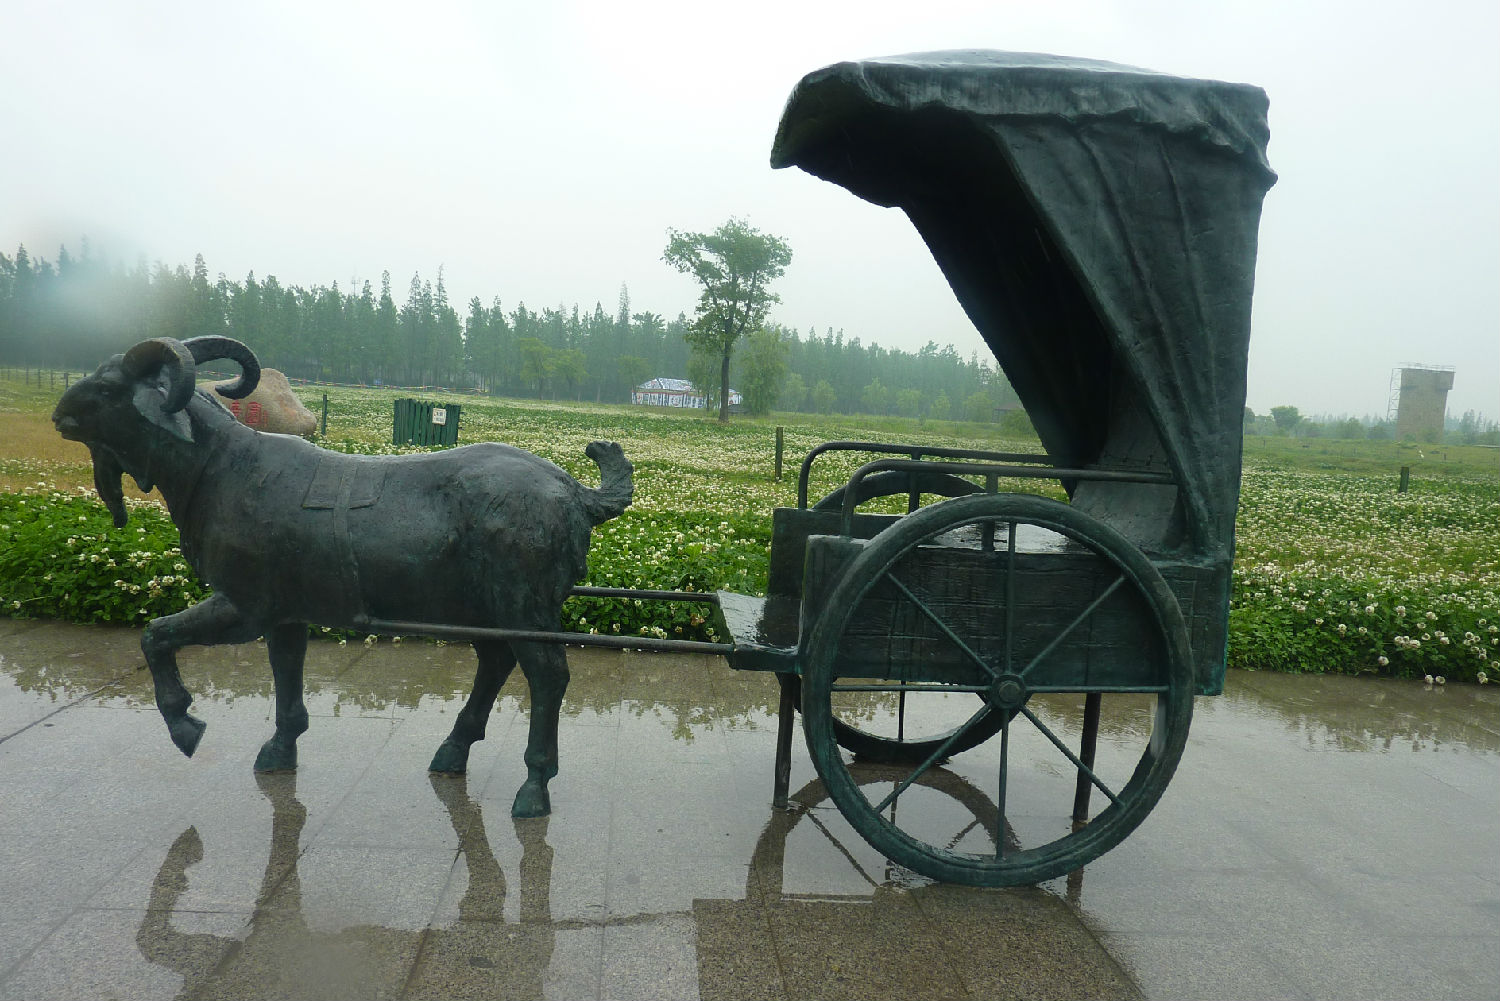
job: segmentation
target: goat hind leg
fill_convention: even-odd
[[[516,664],[516,657],[508,642],[481,641],[473,644],[478,660],[474,686],[449,735],[435,754],[429,767],[430,773],[465,774],[470,747],[474,742],[484,739],[487,721],[499,692]]]
[[[558,770],[558,725],[561,703],[570,677],[565,652],[561,647],[547,644],[517,643],[517,653],[531,692],[531,714],[527,748],[525,754],[528,776],[515,797],[511,813],[514,818],[542,817],[550,814],[550,799],[547,786]]]
[[[216,594],[180,612],[152,620],[142,633],[141,646],[152,675],[157,706],[166,723],[173,743],[187,756],[192,756],[207,725],[186,711],[194,699],[182,684],[175,653],[184,646],[248,642],[259,634],[228,601]]]
[[[296,740],[308,727],[308,714],[303,701],[303,672],[308,637],[306,623],[297,622],[278,625],[267,631],[266,640],[275,687],[276,727],[274,734],[260,749],[254,767],[257,773],[294,771],[297,764]]]

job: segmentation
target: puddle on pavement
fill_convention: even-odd
[[[768,807],[778,691],[773,677],[732,673],[716,660],[570,651],[574,674],[563,708],[563,761],[551,820],[512,821],[506,808],[521,775],[519,738],[491,732],[484,761],[466,778],[427,777],[419,761],[461,706],[473,676],[469,649],[408,641],[403,646],[313,643],[307,673],[308,700],[314,729],[376,724],[356,753],[304,757],[302,775],[249,776],[248,759],[196,771],[170,748],[153,712],[130,712],[108,726],[149,729],[161,759],[139,751],[126,775],[99,764],[100,781],[131,782],[161,813],[152,830],[120,835],[132,861],[79,899],[95,901],[65,920],[84,943],[101,908],[135,927],[115,944],[113,977],[132,982],[120,952],[181,979],[181,995],[295,993],[315,984],[337,996],[371,996],[403,983],[409,996],[501,990],[509,996],[604,995],[638,977],[666,996],[756,996],[812,992],[880,996],[990,990],[1047,975],[1049,992],[1134,997],[1136,989],[1063,901],[1079,899],[1086,871],[1043,889],[984,891],[939,884],[894,865],[868,846],[834,807],[799,748],[789,810]],[[1199,722],[1232,723],[1250,739],[1294,740],[1354,754],[1434,750],[1487,757],[1500,749],[1500,693],[1458,685],[1437,693],[1413,683],[1232,673],[1226,696],[1198,700]],[[34,726],[71,703],[149,711],[152,691],[132,631],[50,625],[0,634],[0,775],[47,751]],[[1076,775],[1040,741],[1012,748],[1011,824],[997,823],[994,749],[966,751],[901,794],[895,808],[921,816],[923,839],[968,851],[1014,850],[1064,830],[1025,806],[1031,793],[1071,797]],[[263,644],[185,652],[182,673],[204,718],[231,717],[225,742],[264,726],[272,693]],[[1119,698],[1101,721],[1099,771],[1129,775],[1150,726],[1148,698]],[[0,984],[14,994],[58,968],[37,941],[0,960]],[[61,860],[110,840],[108,807],[92,814],[85,798],[71,819],[95,840],[51,844]],[[1077,740],[1076,705],[1068,696],[1034,696],[1032,707],[1066,742]],[[973,711],[972,695],[914,712],[909,723],[941,729]],[[864,698],[848,718],[867,729],[889,725],[897,709],[890,698]],[[497,715],[530,712],[519,671],[503,691]],[[894,786],[904,776],[890,766],[858,765],[859,781]],[[996,943],[994,928],[1020,921],[1034,933]],[[89,986],[82,972],[63,981],[73,993]],[[95,764],[72,761],[83,784]],[[909,963],[914,949],[942,962]]]

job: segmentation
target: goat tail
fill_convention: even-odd
[[[583,504],[592,524],[596,525],[619,516],[631,504],[633,495],[633,467],[618,443],[607,441],[593,441],[586,448],[586,455],[598,464],[601,474],[601,485],[598,489],[584,488]]]

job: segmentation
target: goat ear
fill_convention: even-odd
[[[168,411],[166,407],[167,401],[167,392],[159,382],[153,380],[138,383],[133,393],[133,403],[138,412],[154,424],[186,442],[193,442],[191,423],[183,410]]]

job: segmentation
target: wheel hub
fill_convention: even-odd
[[[1005,710],[1016,710],[1028,700],[1029,692],[1023,679],[1019,675],[1007,674],[1001,676],[994,682],[985,696],[990,703],[997,708]]]

